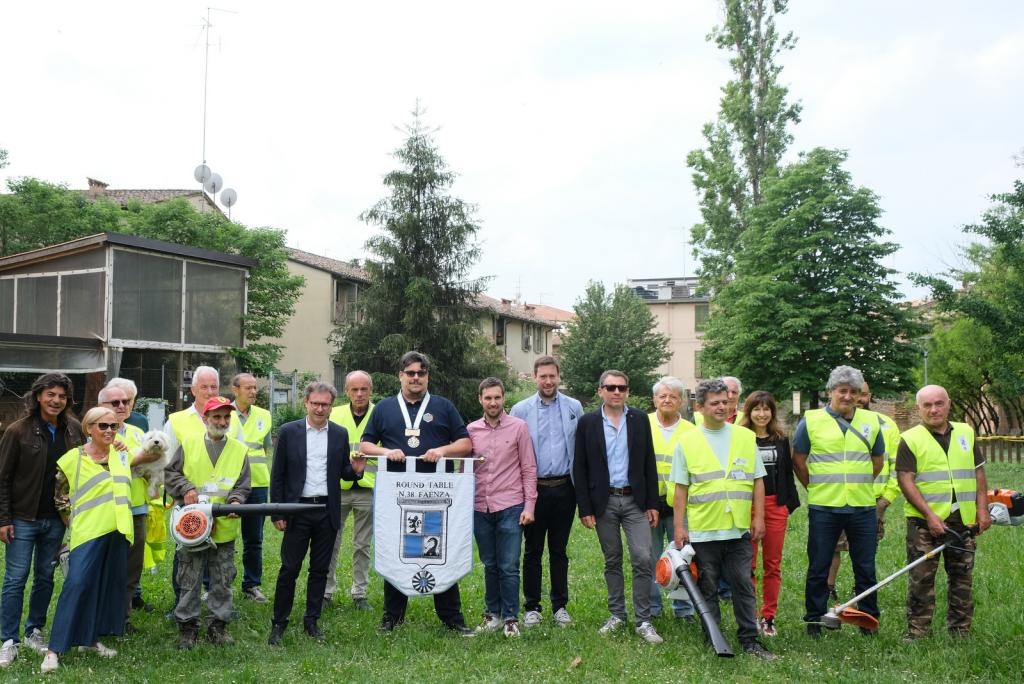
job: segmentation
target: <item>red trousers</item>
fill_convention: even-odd
[[[776,495],[765,496],[765,519],[766,535],[760,543],[762,550],[763,578],[761,616],[765,618],[775,618],[781,583],[781,566],[784,538],[786,532],[789,512],[786,506],[776,505]],[[756,573],[758,556],[758,542],[753,542],[753,551],[752,572],[755,594],[757,593]]]

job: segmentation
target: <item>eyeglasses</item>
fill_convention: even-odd
[[[315,408],[325,409],[330,408],[333,404],[326,402],[317,402],[309,401],[308,403]]]
[[[111,423],[99,422],[95,424],[97,428],[101,431],[117,431],[120,427],[120,423]]]
[[[425,377],[429,374],[427,370],[414,370],[412,371],[406,370],[402,372],[408,377]]]
[[[113,407],[128,406],[131,400],[123,399],[116,399],[114,400],[110,400],[102,403],[111,405]]]
[[[612,392],[626,393],[629,389],[629,386],[624,384],[606,384],[601,386],[605,391]]]

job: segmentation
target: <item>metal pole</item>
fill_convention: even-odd
[[[923,353],[924,355],[924,384],[927,385],[929,384],[928,377],[928,359],[929,353],[928,349],[924,349]]]
[[[293,372],[291,379],[291,388],[290,403],[293,410],[296,406],[297,398],[297,373]]]
[[[268,398],[269,410],[272,416],[274,412],[275,386],[275,374],[272,370],[269,375],[268,392],[269,400]]]

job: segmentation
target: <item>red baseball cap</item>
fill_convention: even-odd
[[[235,410],[230,400],[222,396],[218,396],[210,399],[206,402],[203,408],[203,415],[205,416],[209,411],[224,407],[228,407],[232,410]]]

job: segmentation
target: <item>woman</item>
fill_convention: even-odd
[[[793,473],[790,444],[778,421],[776,402],[771,394],[765,391],[755,391],[745,400],[740,425],[755,431],[759,453],[767,472],[764,482],[765,492],[765,519],[766,533],[761,543],[763,570],[763,597],[759,627],[764,636],[773,636],[777,634],[774,619],[776,614],[781,581],[781,563],[784,538],[787,527],[788,517],[800,504]],[[752,571],[755,578],[755,593],[758,543],[754,541]]]
[[[54,672],[59,666],[59,656],[75,645],[104,657],[114,657],[116,652],[97,641],[100,635],[121,635],[124,629],[127,573],[127,553],[133,538],[133,522],[130,505],[130,465],[128,452],[115,450],[113,443],[120,425],[114,412],[107,407],[96,407],[87,412],[82,422],[83,430],[90,439],[84,446],[70,450],[59,459],[55,499],[58,508],[70,529],[68,570],[57,605],[47,653],[40,668],[43,673]]]

